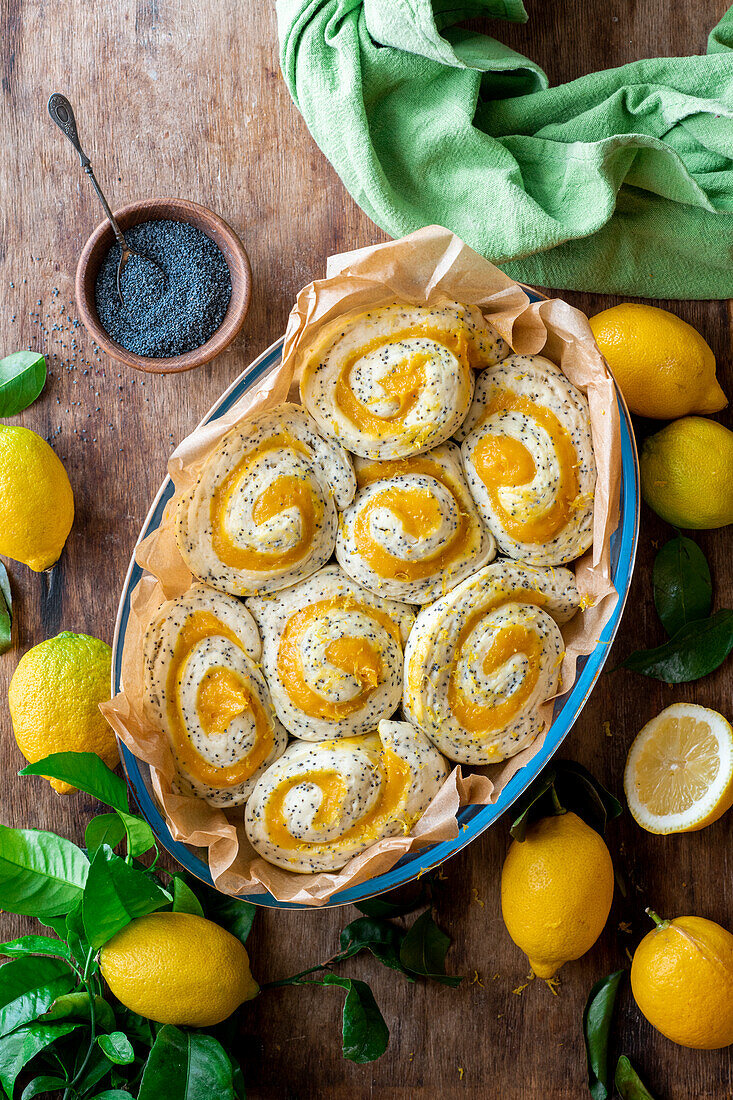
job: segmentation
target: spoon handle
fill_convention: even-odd
[[[48,109],[51,117],[70,141],[78,153],[82,167],[87,168],[90,164],[90,160],[83,150],[79,139],[76,122],[72,107],[68,99],[60,93],[56,92],[50,96],[48,103]]]
[[[50,97],[48,103],[49,114],[75,148],[80,158],[80,164],[88,176],[111,224],[115,237],[124,254],[129,252],[129,247],[109,205],[101,189],[91,166],[90,160],[83,150],[79,138],[73,109],[68,99],[62,93],[54,92]]]

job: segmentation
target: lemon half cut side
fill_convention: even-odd
[[[624,775],[624,789],[631,814],[640,826],[652,833],[664,834],[699,830],[717,820],[733,803],[733,730],[727,720],[716,711],[695,704],[679,703],[668,707],[644,726],[629,749]]]

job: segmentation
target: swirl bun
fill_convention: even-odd
[[[581,604],[573,574],[567,569],[537,569],[513,562],[496,561],[419,613],[406,647],[403,704],[404,713],[450,759],[472,765],[492,764],[515,754],[532,741],[542,728],[541,704],[557,693],[564,643],[557,624],[569,620]]]
[[[336,557],[346,573],[372,591],[411,603],[425,603],[436,599],[491,559],[495,553],[494,539],[483,524],[465,482],[458,447],[448,442],[425,454],[408,458],[377,462],[357,458],[355,462],[358,490],[354,503],[342,514],[336,545]]]
[[[223,439],[207,459],[193,490],[180,501],[177,514],[177,543],[183,558],[196,577],[235,596],[279,590],[317,571],[332,555],[338,522],[335,502],[341,509],[352,501],[356,486],[351,460],[338,442],[321,437],[311,417],[299,406],[288,404],[238,424]]]
[[[307,580],[276,595],[246,601],[259,625],[264,641],[263,665],[276,712],[284,726],[295,736],[308,741],[351,736],[373,730],[379,720],[392,715],[400,700],[404,644],[414,621],[413,611],[405,605],[376,596],[345,575],[337,565],[329,565]]]
[[[470,407],[474,384],[472,368],[498,363],[508,352],[507,345],[483,317],[478,307],[450,303],[440,306],[392,305],[333,322],[304,354],[301,388],[301,399],[323,433],[338,439],[351,451],[363,457],[381,459],[404,457],[424,452],[448,439],[463,421]]]
[[[381,721],[378,733],[311,744],[294,742],[260,778],[245,810],[245,830],[256,852],[271,863],[295,872],[335,871],[376,842],[386,837],[407,835],[428,806],[449,773],[445,760],[423,735],[407,723]]]
[[[577,558],[593,543],[593,498],[596,476],[587,400],[554,364],[540,356],[512,355],[497,367],[484,372],[479,378],[470,413],[456,436],[463,439],[462,454],[468,486],[502,553],[535,565],[565,564]]]
[[[235,806],[245,802],[262,772],[285,750],[288,736],[275,715],[266,681],[258,666],[261,646],[258,630],[249,612],[237,600],[199,583],[181,597],[163,604],[148,628],[144,640],[144,683],[146,716],[168,735],[181,779],[178,786],[186,793],[195,793],[214,806]]]

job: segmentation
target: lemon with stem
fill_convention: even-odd
[[[716,1049],[733,1044],[733,935],[716,922],[701,917],[684,916],[669,920],[661,919],[652,909],[646,909],[655,926],[644,938],[636,949],[631,967],[631,983],[633,995],[642,1014],[664,1036],[682,1046],[703,1049]]]
[[[550,979],[564,963],[579,958],[591,948],[603,930],[611,907],[614,885],[614,875],[611,857],[603,838],[574,813],[562,808],[553,787],[552,796],[558,815],[543,818],[528,828],[524,842],[513,841],[503,866],[501,882],[501,902],[504,921],[511,938],[527,955],[534,974],[543,979]]]

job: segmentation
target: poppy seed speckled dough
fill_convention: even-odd
[[[279,760],[262,775],[248,803],[244,820],[247,835],[257,852],[276,866],[303,873],[338,870],[354,857],[384,837],[406,835],[431,802],[448,775],[448,764],[422,733],[406,722],[380,721],[377,732],[340,741],[329,740],[314,744],[294,741]],[[331,813],[324,821],[321,808],[328,798]]]

